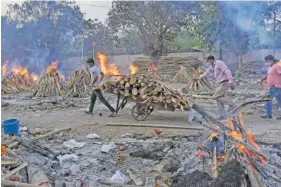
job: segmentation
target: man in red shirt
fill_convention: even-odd
[[[268,92],[269,95],[276,98],[276,99],[280,109],[281,107],[281,65],[277,63],[275,62],[277,62],[274,57],[275,56],[269,55],[265,57],[266,65],[267,63],[268,69],[267,74],[259,81],[257,82],[261,83],[266,80],[267,80]],[[272,101],[268,101],[270,102],[266,102],[265,107],[266,111],[266,115],[260,117],[270,119],[272,118]],[[277,117],[277,119],[281,120],[281,116],[279,117]]]

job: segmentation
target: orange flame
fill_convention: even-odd
[[[6,73],[9,62],[7,59],[1,68],[1,71],[4,75]]]
[[[279,60],[278,64],[281,66],[281,60]]]
[[[39,76],[34,73],[31,73],[30,76],[33,81],[38,81],[39,77]]]
[[[15,75],[20,75],[22,76],[27,80],[31,79],[30,78],[29,76],[29,72],[27,67],[17,66],[18,67],[14,67],[13,66],[12,71]]]
[[[108,59],[106,55],[99,52],[97,54],[97,58],[99,59],[100,67],[101,71],[106,75],[107,74],[119,75],[121,74],[117,66],[113,63],[107,64],[107,61]]]
[[[131,74],[135,74],[137,72],[138,68],[132,64],[131,63],[130,68]]]
[[[56,71],[57,69],[57,61],[52,61],[50,65],[47,67],[46,72],[49,73],[53,71]]]
[[[242,134],[235,130],[229,130],[228,133],[235,138],[241,140],[243,139]]]

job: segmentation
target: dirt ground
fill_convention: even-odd
[[[173,112],[155,110],[145,121],[141,122],[134,120],[130,113],[131,113],[131,109],[134,103],[128,103],[124,109],[119,112],[117,117],[111,118],[107,117],[110,112],[100,103],[98,102],[93,116],[84,114],[83,110],[86,110],[89,103],[89,99],[77,99],[77,103],[81,103],[83,100],[83,104],[78,106],[59,109],[47,110],[38,110],[34,111],[25,109],[29,103],[25,103],[19,98],[15,100],[13,105],[8,107],[2,108],[2,112],[1,115],[2,121],[9,118],[18,118],[23,125],[26,125],[30,128],[57,128],[72,127],[72,133],[78,135],[85,136],[90,133],[96,133],[109,139],[114,139],[119,137],[119,135],[129,133],[144,133],[146,134],[153,133],[153,128],[149,128],[139,127],[135,128],[131,127],[112,127],[106,126],[106,123],[152,124],[193,126],[198,127],[198,125],[188,121],[187,114],[186,112],[177,111]],[[258,117],[263,113],[254,113],[252,114],[244,115],[245,126],[256,135],[258,139],[262,138],[263,140],[277,142],[275,141],[280,141],[281,131],[281,121],[274,119],[262,119]],[[165,129],[163,133],[170,134],[190,134],[195,133],[194,130],[170,129]],[[213,113],[217,113],[216,105],[211,105],[208,107]],[[112,106],[116,105],[116,99],[111,99]],[[280,113],[280,111],[275,110],[274,114]],[[98,115],[102,112],[102,116]]]

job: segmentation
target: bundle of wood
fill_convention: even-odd
[[[191,75],[188,73],[186,68],[182,66],[180,66],[180,70],[175,76],[173,79],[174,82],[179,83],[189,84],[190,82],[191,81],[192,81]]]
[[[26,80],[24,76],[17,74],[18,75],[11,74],[9,75],[5,75],[7,76],[2,77],[2,84],[1,93],[4,94],[13,94],[22,92],[27,91],[30,84],[31,83],[27,80]]]
[[[71,74],[70,80],[66,83],[66,97],[85,97],[90,95],[91,91],[90,83],[91,79],[90,77],[90,73],[88,69],[83,69],[75,71]]]
[[[158,68],[158,72],[162,75],[168,76],[170,77],[174,77],[176,73],[180,70],[180,66],[189,67],[193,67],[197,69],[200,65],[201,64],[199,60],[193,57],[171,57],[167,56],[169,57],[161,57],[159,61]],[[151,58],[147,57],[141,57],[134,60],[133,65],[137,67],[140,74],[146,74],[149,67],[153,62],[153,60]]]
[[[61,85],[60,84],[60,78],[58,73],[57,70],[53,70],[49,72],[47,72],[42,74],[35,88],[35,90],[33,96],[40,97],[57,96],[62,94],[63,89]]]
[[[212,90],[212,86],[210,82],[209,82],[207,78],[199,79],[200,75],[204,72],[204,69],[201,67],[199,67],[199,68],[195,70],[196,69],[190,68],[188,72],[191,72],[189,73],[191,76],[191,80],[188,84],[186,88],[188,89],[186,90],[197,91],[207,91]]]
[[[155,79],[154,77],[142,75],[131,75],[120,79],[120,80],[116,81],[110,81],[106,82],[105,87],[107,92],[112,93],[118,93],[118,92],[129,100],[131,100],[145,104],[147,103],[156,105],[161,108],[162,107],[166,109],[172,110],[179,109],[184,110],[188,108],[188,104],[184,97],[183,97],[181,93],[166,86],[160,81]]]
[[[212,131],[207,131],[200,141],[199,140],[198,148],[202,150],[207,150],[212,153],[213,157],[212,162],[212,176],[216,178],[219,174],[217,156],[223,154],[222,158],[223,162],[222,164],[226,163],[233,159],[239,162],[245,169],[251,186],[264,187],[266,183],[269,186],[279,186],[276,184],[281,184],[281,180],[279,176],[281,172],[281,168],[275,164],[281,160],[272,153],[276,150],[270,150],[274,147],[268,148],[263,148],[258,143],[253,134],[249,131],[245,129],[245,126],[242,113],[237,110],[233,110],[230,115],[229,119],[223,122],[217,120],[196,104],[193,104],[191,108],[203,116],[202,120],[195,117],[193,121],[197,122],[198,124],[202,125],[211,130]],[[239,108],[247,106],[249,104],[263,102],[271,100],[270,98],[266,97],[255,100],[250,100],[239,105]],[[210,136],[212,146],[206,145],[207,140]],[[220,147],[224,149],[223,152],[215,150]],[[218,141],[224,142],[221,147],[218,142]],[[218,137],[222,138],[221,140],[213,137]],[[248,185],[240,185],[244,187]]]

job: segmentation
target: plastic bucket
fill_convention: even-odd
[[[7,119],[9,120],[5,120],[2,122],[2,126],[5,134],[15,134],[17,137],[19,134],[19,120],[17,119]]]

